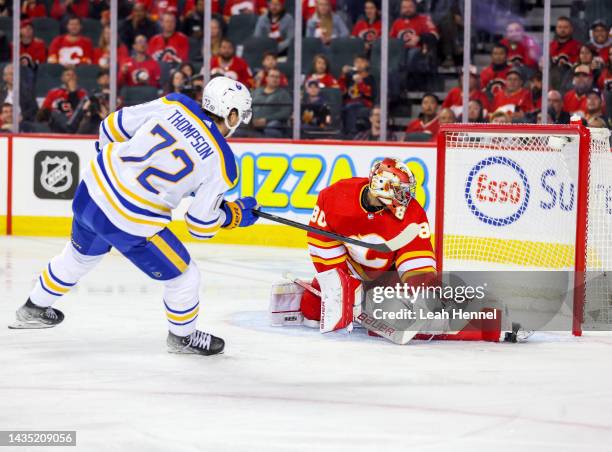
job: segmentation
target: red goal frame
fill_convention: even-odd
[[[444,267],[443,245],[444,241],[444,214],[446,151],[446,134],[450,132],[465,132],[474,131],[492,133],[532,133],[536,135],[547,135],[552,134],[575,135],[579,137],[579,147],[577,191],[575,252],[573,318],[572,333],[576,336],[581,336],[584,311],[585,295],[585,282],[587,239],[588,187],[590,168],[590,147],[591,135],[589,129],[581,124],[573,123],[569,125],[498,124],[449,124],[441,126],[437,139],[436,198],[435,253],[438,271],[442,271]]]

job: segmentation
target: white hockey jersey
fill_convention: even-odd
[[[137,106],[127,107],[110,114],[100,125],[99,145],[101,150],[97,158],[91,162],[84,179],[90,195],[112,223],[125,232],[138,236],[151,237],[167,226],[171,219],[171,212],[183,198],[194,195],[193,200],[185,216],[186,223],[191,234],[200,240],[213,237],[225,220],[225,214],[220,208],[224,193],[236,185],[238,172],[234,156],[226,141],[214,124],[203,112],[198,103],[183,94],[171,94],[165,97]]]

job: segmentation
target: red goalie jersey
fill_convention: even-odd
[[[387,271],[397,271],[404,282],[410,276],[427,272],[435,272],[436,264],[431,242],[429,225],[425,211],[415,199],[410,200],[401,220],[391,210],[384,208],[375,212],[368,212],[364,206],[364,191],[369,189],[369,179],[356,177],[350,179],[342,180],[321,191],[310,222],[311,226],[371,243],[382,243],[395,237],[411,223],[418,223],[420,233],[411,243],[392,253],[384,253],[336,241],[314,233],[308,233],[308,246],[312,261],[318,273],[340,266],[361,280],[374,280]]]

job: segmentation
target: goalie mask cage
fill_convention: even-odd
[[[539,125],[452,124],[442,126],[438,138],[436,196],[436,225],[435,246],[438,270],[560,270],[573,271],[574,281],[572,332],[577,336],[594,324],[612,325],[612,313],[612,158],[609,129],[590,129],[577,124],[565,125]],[[585,317],[585,306],[592,315]]]

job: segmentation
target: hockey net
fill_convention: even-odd
[[[436,251],[439,269],[447,271],[470,270],[514,270],[535,271],[565,270],[576,273],[575,285],[586,282],[574,295],[573,331],[576,335],[596,324],[612,325],[612,280],[607,274],[612,271],[612,153],[610,147],[610,132],[606,129],[587,129],[579,125],[558,126],[506,125],[456,125],[442,127],[438,140],[438,157],[436,213]]]

